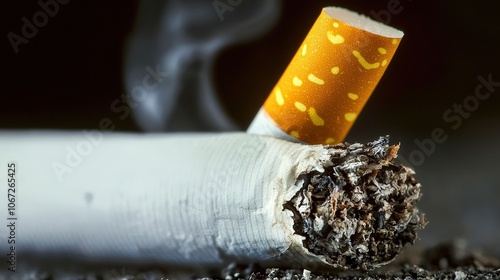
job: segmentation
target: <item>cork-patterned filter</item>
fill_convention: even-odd
[[[267,113],[283,131],[305,143],[316,144],[333,144],[342,142],[373,91],[398,47],[403,33],[399,31],[344,9],[330,7],[323,10],[314,25],[265,103],[264,108]],[[354,21],[350,25],[345,22],[354,17]]]

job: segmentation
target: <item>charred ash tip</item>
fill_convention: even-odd
[[[367,143],[367,147],[372,150],[374,156],[381,158],[385,158],[387,150],[389,146],[389,135],[385,135],[387,136],[380,136],[379,139],[372,142]]]
[[[293,215],[295,233],[304,237],[303,246],[312,253],[323,256],[333,265],[345,268],[370,270],[390,261],[408,244],[412,244],[417,239],[416,230],[423,228],[425,222],[422,215],[418,214],[416,204],[420,197],[420,185],[413,177],[413,172],[403,166],[392,163],[392,158],[396,157],[398,146],[389,146],[389,135],[364,145],[357,143],[352,144],[346,143],[327,147],[333,166],[325,166],[325,172],[313,172],[302,174],[296,179],[300,189],[291,200],[284,204],[284,209],[291,211]]]

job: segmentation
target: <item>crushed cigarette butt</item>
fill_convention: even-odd
[[[328,7],[323,9],[313,26],[256,117],[248,129],[249,133],[273,136],[284,140],[314,144],[326,144],[339,143],[344,139],[365,105],[394,55],[403,36],[403,32],[390,27],[348,10],[336,7]]]

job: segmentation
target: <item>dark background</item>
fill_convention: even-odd
[[[500,181],[498,178],[500,151],[500,87],[474,111],[455,129],[443,119],[443,113],[473,94],[478,83],[477,77],[492,75],[493,80],[500,81],[500,26],[499,15],[500,1],[441,1],[401,0],[402,12],[392,15],[389,24],[405,32],[405,36],[395,56],[369,102],[346,140],[366,142],[384,134],[390,134],[393,142],[402,142],[401,156],[413,166],[423,186],[422,208],[430,222],[427,229],[421,233],[424,244],[433,244],[459,237],[466,238],[474,248],[500,255]],[[39,9],[37,1],[9,1],[2,1],[0,99],[0,129],[71,129],[96,128],[103,117],[112,116],[109,105],[124,92],[123,69],[124,46],[134,24],[139,1],[91,1],[73,0],[61,7],[59,13],[26,44],[20,44],[18,55],[14,52],[7,37],[8,32],[20,33],[23,15],[29,18]],[[308,1],[288,0],[283,2],[279,21],[270,32],[258,39],[225,49],[217,58],[213,77],[217,91],[227,111],[244,131],[271,90],[317,17],[322,7],[330,5],[340,6],[368,15],[386,10],[389,0],[365,1]],[[442,128],[446,136],[444,143],[429,144],[429,153],[422,159],[412,158],[420,148],[415,142],[425,142],[435,128]],[[132,117],[114,124],[120,131],[140,131]],[[246,9],[244,2],[227,17],[238,17],[238,9]]]

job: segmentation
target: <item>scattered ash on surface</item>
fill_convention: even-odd
[[[136,269],[120,267],[109,269],[83,272],[65,271],[56,268],[50,271],[42,269],[34,270],[30,272],[0,273],[0,279],[58,280],[166,280],[185,279],[208,280],[234,280],[238,279],[267,280],[325,280],[329,279],[364,280],[393,279],[403,280],[418,279],[448,279],[452,280],[473,279],[500,279],[500,258],[494,258],[486,256],[478,252],[467,251],[464,240],[457,240],[429,248],[424,248],[420,246],[413,246],[404,251],[395,261],[388,265],[369,272],[358,270],[347,270],[331,272],[326,272],[281,268],[263,268],[256,265],[232,265],[223,270],[208,272],[190,271],[178,272],[172,269]]]
[[[402,280],[411,279],[453,279],[457,280],[468,279],[500,279],[500,258],[496,258],[488,257],[478,252],[467,252],[464,240],[454,240],[454,241],[438,245],[434,247],[425,249],[418,246],[404,252],[391,264],[369,272],[358,270],[337,271],[333,273],[294,269],[273,268],[243,267],[233,266],[227,269],[217,276],[212,278],[208,277],[196,278],[205,280],[220,279],[243,279],[262,280],[266,279],[279,280],[310,280],[343,279],[361,280],[390,279],[398,279]]]
[[[331,166],[326,166],[324,172],[314,171],[300,175],[296,184],[301,188],[289,202],[285,203],[284,208],[293,213],[295,233],[305,237],[303,245],[311,253],[325,257],[328,263],[341,268],[371,270],[393,260],[407,244],[413,244],[417,237],[416,231],[424,227],[425,221],[416,206],[421,196],[420,185],[415,179],[413,170],[401,165],[393,163],[393,158],[397,157],[398,145],[389,146],[387,136],[365,145],[358,143],[343,143],[327,147]]]

